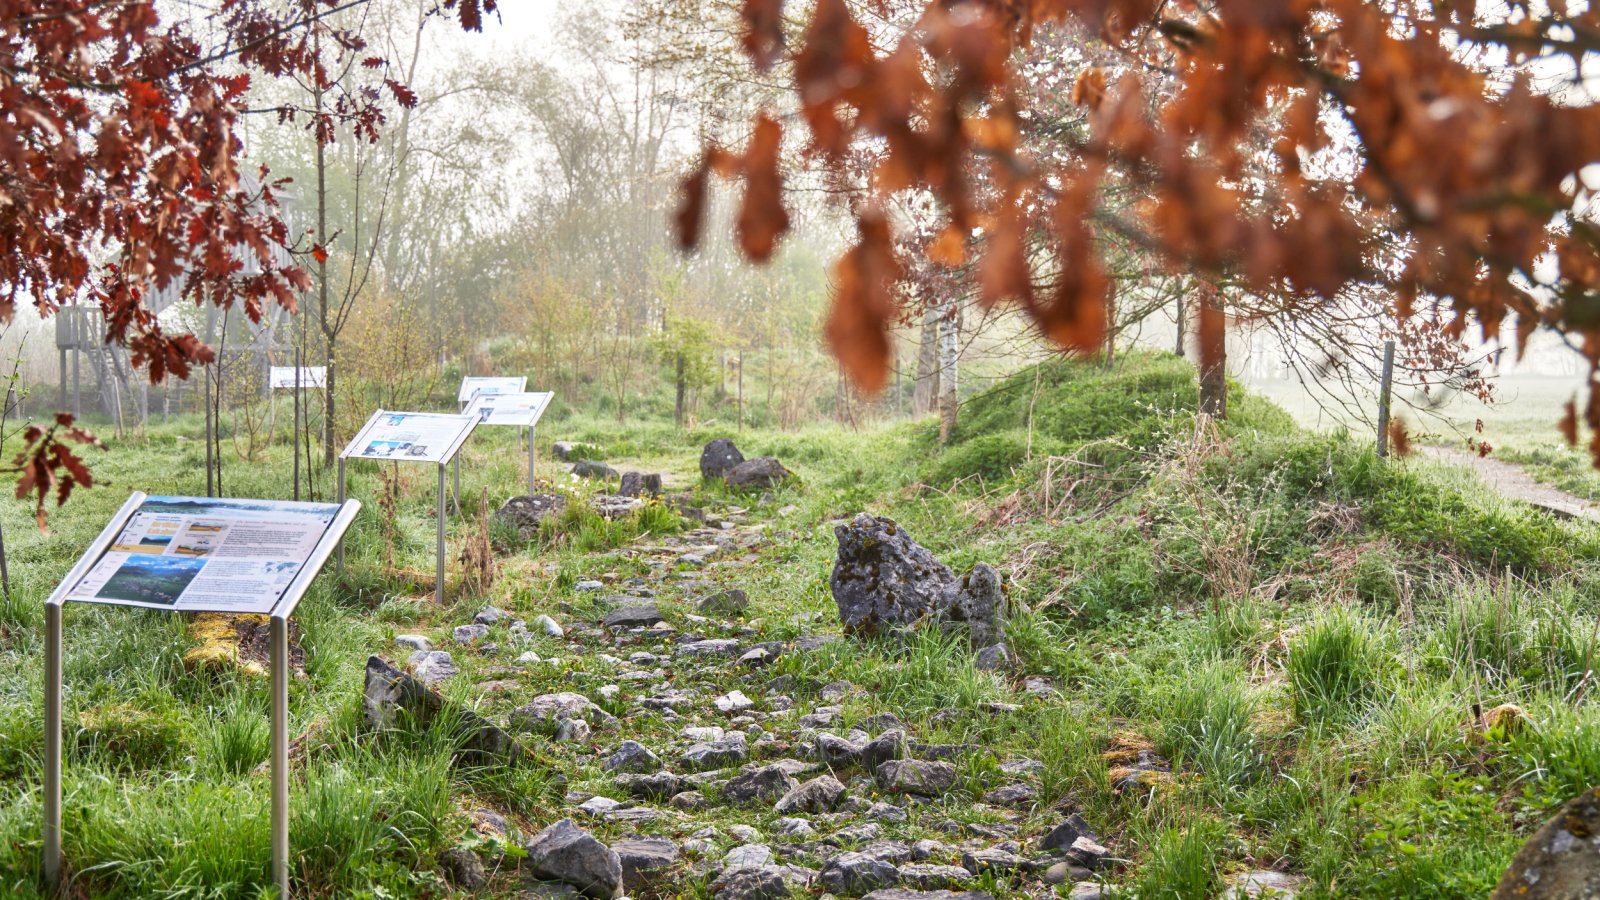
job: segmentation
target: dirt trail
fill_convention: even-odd
[[[1492,458],[1486,458],[1458,449],[1424,446],[1419,449],[1422,454],[1434,459],[1470,468],[1476,471],[1493,490],[1507,498],[1524,502],[1561,517],[1600,522],[1600,506],[1554,487],[1536,481],[1519,466]]]

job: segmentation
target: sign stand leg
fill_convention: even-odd
[[[528,432],[527,448],[528,456],[528,463],[527,492],[530,497],[535,494],[535,480],[536,456],[533,427],[529,427]]]
[[[346,497],[346,459],[341,456],[338,461],[337,482],[337,503],[342,506]],[[337,545],[336,562],[336,575],[342,575],[342,571],[344,555],[342,533]]]
[[[438,470],[438,501],[436,509],[437,544],[436,553],[436,601],[442,605],[444,599],[445,555],[445,528],[446,512],[445,508],[446,474],[446,464],[440,463]]]
[[[461,515],[460,494],[460,454],[458,450],[457,454],[453,459],[453,502],[455,515]]]
[[[272,709],[271,714],[271,791],[272,867],[274,883],[278,886],[280,898],[289,898],[289,863],[288,706],[288,674],[287,619],[274,614],[270,620]]]
[[[62,816],[62,780],[63,606],[57,603],[47,603],[45,607],[46,630],[44,695],[46,744],[44,782],[43,876],[47,892],[54,895],[60,887],[62,860],[61,832]]]

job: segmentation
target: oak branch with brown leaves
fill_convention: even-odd
[[[347,125],[359,139],[374,140],[385,119],[384,103],[412,106],[417,99],[404,84],[388,76],[353,91],[334,84],[329,58],[352,59],[384,76],[387,61],[366,54],[362,35],[336,24],[338,15],[369,0],[220,0],[212,9],[188,8],[189,18],[163,19],[179,9],[151,0],[0,0],[0,257],[0,321],[10,322],[20,304],[30,304],[45,318],[67,303],[94,303],[104,314],[109,342],[125,345],[155,383],[212,361],[213,351],[193,335],[166,332],[147,297],[166,290],[195,303],[239,308],[255,322],[270,303],[291,309],[311,281],[304,267],[273,252],[278,246],[324,257],[323,235],[312,235],[307,249],[280,216],[275,184],[264,171],[242,178],[240,124],[252,79],[301,78],[334,95],[318,109],[273,109],[284,125],[307,128],[320,143],[332,142],[337,124]],[[60,502],[91,478],[62,441],[94,442],[66,418],[28,438],[18,496],[39,490],[41,523],[44,498],[53,491]],[[496,0],[440,0],[466,30],[479,30]]]
[[[1600,159],[1600,108],[1579,100],[1578,62],[1599,47],[1600,13],[1558,1],[1540,6],[1510,0],[1498,12],[1468,1],[1375,3],[1364,0],[975,0],[929,3],[901,27],[886,27],[879,0],[870,24],[844,0],[819,0],[795,28],[787,27],[783,0],[744,0],[744,48],[757,70],[788,67],[806,164],[845,176],[855,148],[871,147],[877,159],[852,207],[860,237],[836,264],[828,338],[841,364],[866,389],[883,386],[906,265],[889,212],[896,197],[920,192],[936,200],[943,225],[917,252],[934,264],[974,268],[981,304],[1017,304],[1044,334],[1066,349],[1091,352],[1103,346],[1109,289],[1098,246],[1108,236],[1141,248],[1174,272],[1192,272],[1274,301],[1231,316],[1296,317],[1381,289],[1396,323],[1430,321],[1454,338],[1473,328],[1520,353],[1537,328],[1556,330],[1595,367],[1600,366],[1600,231],[1584,211],[1590,197],[1579,172]],[[785,117],[763,112],[743,153],[712,146],[685,183],[676,227],[686,249],[697,242],[710,174],[743,181],[744,194],[736,224],[746,254],[765,260],[787,226],[778,153]],[[1082,40],[1089,63],[1056,92],[1083,110],[1088,126],[1052,142],[1065,153],[1031,156],[1027,136],[1055,120],[1034,112],[1041,90],[1018,64],[1038,36],[1065,33]],[[1206,302],[1197,320],[1202,369],[1220,353],[1228,317]],[[1572,440],[1586,418],[1600,461],[1600,393],[1591,390],[1583,414],[1574,407],[1563,427]],[[1110,206],[1101,201],[1110,193],[1139,200]]]

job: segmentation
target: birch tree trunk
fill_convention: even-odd
[[[960,322],[960,308],[957,302],[952,300],[941,306],[942,315],[939,324],[939,344],[938,389],[941,444],[949,443],[957,423],[957,399]]]
[[[924,311],[918,355],[913,400],[913,415],[922,416],[931,411],[938,396],[939,375],[938,356],[939,315],[942,307],[929,305]]]

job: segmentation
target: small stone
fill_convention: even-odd
[[[963,884],[972,877],[967,869],[957,866],[923,863],[914,863],[901,867],[900,872],[904,883],[923,890],[941,889]]]
[[[693,726],[684,728],[681,733],[685,739],[696,742],[709,742],[721,740],[725,737],[725,730],[719,727]]]
[[[737,654],[740,648],[740,642],[735,639],[704,639],[685,644],[680,647],[680,652],[685,655],[693,657],[706,656],[731,656]]]
[[[1081,836],[1074,840],[1072,844],[1067,848],[1067,856],[1073,861],[1090,869],[1096,869],[1111,854],[1107,848],[1086,836]]]
[[[574,586],[574,590],[580,593],[587,593],[598,592],[604,590],[605,586],[603,582],[596,580],[579,580]]]
[[[950,763],[915,760],[889,760],[877,768],[878,781],[888,792],[900,794],[913,794],[930,797],[941,797],[954,787],[956,776],[956,767]]]
[[[997,806],[1018,807],[1031,805],[1035,799],[1036,795],[1034,790],[1031,786],[1024,783],[1012,783],[997,788],[986,793],[982,797],[982,802]]]
[[[494,625],[498,623],[507,616],[505,613],[492,605],[488,605],[474,616],[474,623],[487,626]]]
[[[1006,644],[998,643],[981,649],[976,654],[974,660],[974,667],[981,671],[1000,671],[1010,668],[1013,662],[1012,654]]]
[[[648,627],[662,620],[659,610],[654,604],[648,605],[626,606],[617,609],[606,615],[602,621],[603,626],[609,629],[618,630],[636,627]]]
[[[726,714],[740,713],[753,707],[754,703],[748,697],[738,690],[734,690],[727,694],[714,700],[715,707],[720,711]]]
[[[455,627],[452,632],[452,636],[455,642],[460,645],[470,645],[486,637],[488,633],[488,626],[480,624],[469,624]]]
[[[775,832],[778,836],[804,838],[812,836],[816,833],[814,827],[805,819],[789,817],[777,819],[774,825]]]
[[[709,807],[709,803],[704,794],[695,790],[675,793],[668,802],[672,808],[684,811],[695,811]]]
[[[554,740],[559,743],[582,743],[587,742],[591,735],[591,728],[587,721],[580,718],[570,718],[560,721]]]
[[[758,868],[747,868],[727,869],[711,884],[711,894],[719,900],[787,900],[791,895],[790,887],[780,867],[769,866]]]
[[[906,888],[889,888],[878,890],[866,895],[862,900],[995,900],[991,894],[981,891],[966,891],[958,892],[945,890],[923,891]]]
[[[395,636],[395,643],[400,647],[419,652],[429,652],[432,648],[431,643],[427,637],[421,635],[405,634]]]
[[[564,631],[560,625],[548,615],[541,614],[532,622],[533,626],[542,630],[547,636],[559,638],[564,636]]]
[[[1072,887],[1067,895],[1067,900],[1101,900],[1106,896],[1103,886],[1097,883],[1089,882],[1079,882]]]
[[[732,836],[741,841],[747,843],[760,843],[763,837],[762,833],[757,829],[751,826],[743,824],[736,824],[729,827],[729,832]]]
[[[440,854],[440,863],[446,877],[452,884],[467,891],[477,891],[488,883],[487,871],[481,859],[471,850],[464,847],[453,847]]]
[[[624,804],[616,800],[601,796],[595,796],[581,802],[577,808],[590,815],[600,816],[617,809],[621,808]]]
[[[609,771],[642,774],[654,772],[660,769],[661,763],[657,755],[636,741],[628,740],[622,742],[614,752],[606,759],[604,765]]]
[[[685,768],[694,771],[700,771],[723,768],[741,764],[748,758],[747,746],[741,735],[737,740],[731,738],[713,742],[696,744],[685,750],[680,759]]]
[[[907,822],[908,814],[904,808],[885,802],[874,802],[865,813],[865,817],[871,821],[894,824]]]
[[[895,885],[899,879],[899,870],[893,865],[861,853],[845,852],[830,859],[820,872],[818,879],[828,890],[841,894],[855,896]]]
[[[657,799],[674,797],[683,790],[683,779],[672,773],[663,771],[649,774],[637,775],[626,779],[625,786],[630,795],[644,799]]]
[[[1058,862],[1049,866],[1045,871],[1042,877],[1047,884],[1056,885],[1067,883],[1071,876],[1071,865],[1065,862]]]
[[[532,729],[545,726],[552,726],[562,720],[570,718],[583,718],[592,722],[610,720],[609,716],[585,696],[572,692],[560,692],[536,697],[529,703],[512,711],[509,717],[511,722],[519,728]]]
[[[749,606],[749,597],[743,589],[733,588],[710,595],[702,599],[697,607],[703,615],[723,617],[741,615]]]
[[[417,679],[430,686],[436,685],[459,673],[459,669],[454,663],[449,653],[444,651],[422,651],[412,655],[409,660],[413,673]]]
[[[526,666],[539,663],[543,660],[536,652],[528,651],[519,655],[514,663],[519,666]]]
[[[633,836],[614,842],[610,848],[618,857],[621,868],[623,885],[629,892],[639,892],[662,880],[666,872],[676,866],[679,856],[678,847],[670,840],[658,837]]]
[[[795,787],[778,800],[774,807],[777,812],[785,814],[796,812],[821,813],[829,811],[837,804],[844,793],[844,787],[837,779],[830,775],[822,775]]]
[[[974,876],[987,872],[1007,874],[1020,870],[1024,864],[1024,860],[1016,854],[997,848],[965,852],[962,856],[962,866]]]
[[[723,862],[725,867],[731,869],[766,866],[773,861],[773,850],[766,844],[745,844],[734,848],[726,855]]]
[[[770,764],[731,779],[723,788],[723,796],[734,802],[745,802],[757,799],[765,800],[783,797],[798,786],[798,782],[781,767]]]
[[[1046,769],[1042,762],[1032,759],[1008,760],[1000,765],[1000,771],[1009,776],[1017,778],[1036,778],[1042,776]]]
[[[881,833],[881,826],[875,823],[867,823],[838,830],[827,838],[828,842],[835,845],[857,845],[876,840]]]

